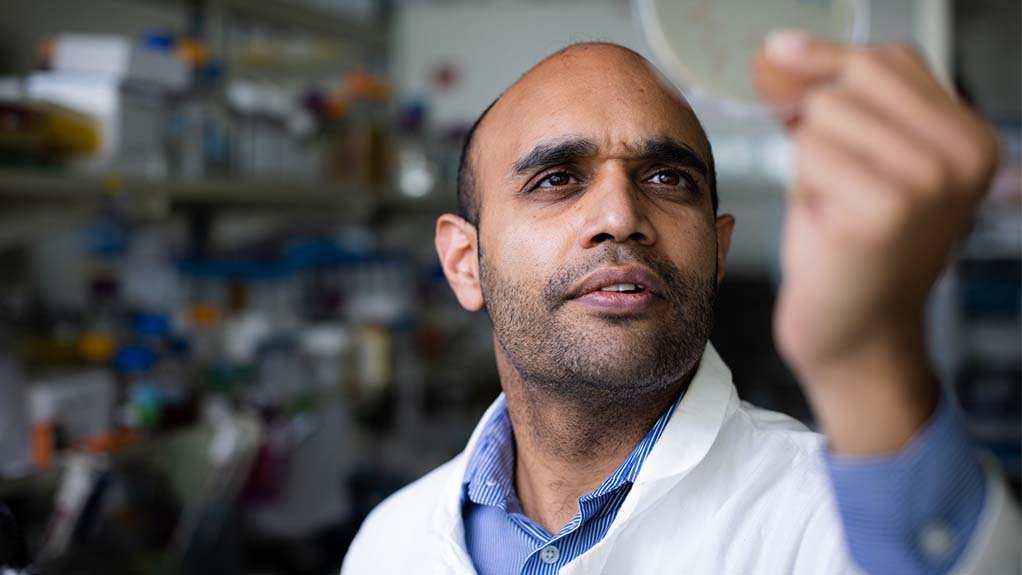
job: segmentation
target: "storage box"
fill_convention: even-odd
[[[172,53],[145,47],[124,36],[66,33],[55,37],[50,67],[55,71],[103,77],[121,84],[130,83],[146,84],[166,91],[180,91],[187,87],[189,80],[189,71],[186,62]]]
[[[164,142],[166,124],[168,113],[165,99],[159,91],[148,90],[127,84],[114,77],[70,72],[44,72],[30,75],[26,81],[25,92],[30,100],[44,101],[68,107],[93,116],[99,126],[100,140],[99,152],[94,156],[80,161],[75,166],[89,172],[115,172],[126,175],[140,176],[157,179],[165,177],[167,172]]]

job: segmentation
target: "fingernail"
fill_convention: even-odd
[[[771,32],[767,37],[765,41],[765,49],[766,53],[769,57],[781,60],[789,60],[802,56],[808,47],[811,41],[811,37],[804,31],[799,29],[784,29]]]

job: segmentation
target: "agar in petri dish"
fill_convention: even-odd
[[[712,107],[732,116],[761,115],[769,112],[760,102],[750,71],[752,60],[770,32],[781,29],[800,29],[816,37],[845,42],[860,43],[866,41],[869,20],[867,0],[634,0],[634,5],[652,51],[663,71],[691,101]]]

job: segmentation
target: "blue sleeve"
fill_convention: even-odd
[[[946,574],[956,563],[975,533],[986,495],[985,475],[951,403],[943,398],[930,421],[909,446],[895,454],[878,457],[845,457],[827,453],[825,457],[851,557],[869,574]]]

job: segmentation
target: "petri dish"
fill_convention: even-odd
[[[869,6],[868,0],[633,0],[633,5],[653,54],[662,70],[695,106],[704,105],[732,116],[765,115],[770,112],[759,101],[750,71],[752,59],[769,33],[775,30],[797,28],[817,37],[860,44],[868,40]]]

